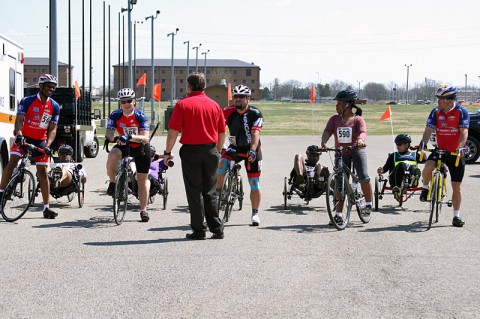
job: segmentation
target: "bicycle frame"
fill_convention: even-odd
[[[241,166],[237,161],[239,157],[244,158],[248,158],[248,155],[231,150],[225,152],[232,158],[227,161],[227,170],[223,179],[218,200],[218,207],[219,217],[221,211],[224,210],[225,212],[222,219],[224,222],[228,222],[234,205],[237,200],[239,204],[239,210],[242,210],[244,192],[243,191],[243,184],[242,179],[239,173]],[[251,163],[247,162],[247,171],[249,168]]]

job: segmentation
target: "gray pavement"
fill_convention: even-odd
[[[478,272],[480,268],[480,219],[477,210],[480,163],[467,166],[463,190],[462,216],[467,223],[462,230],[451,226],[451,208],[445,208],[439,222],[430,231],[426,231],[427,205],[418,201],[418,196],[406,202],[403,209],[396,207],[392,195],[380,201],[381,208],[369,224],[362,224],[356,215],[352,215],[350,226],[342,232],[329,227],[324,196],[307,204],[297,197],[290,200],[288,210],[283,210],[283,179],[291,171],[294,153],[304,153],[306,147],[314,142],[319,143],[319,137],[263,137],[264,159],[261,186],[263,193],[260,227],[249,227],[251,207],[247,199],[242,211],[235,210],[226,228],[224,240],[189,241],[183,238],[189,229],[189,218],[181,174],[180,159],[176,158],[176,166],[168,172],[170,193],[167,210],[162,211],[160,197],[150,208],[150,222],[141,224],[135,198],[123,225],[116,227],[111,211],[111,199],[106,195],[105,154],[102,150],[96,159],[86,159],[84,165],[89,176],[85,206],[80,210],[75,202],[67,203],[65,196],[50,206],[60,214],[56,220],[43,220],[40,207],[35,207],[16,223],[0,222],[2,274],[0,278],[2,296],[0,318],[278,318],[478,318],[480,287]],[[369,136],[368,140],[369,170],[372,177],[392,150],[392,137]],[[156,137],[153,143],[159,151],[163,149],[165,137]],[[331,167],[329,155],[322,155],[321,162]],[[179,154],[177,144],[173,152]]]

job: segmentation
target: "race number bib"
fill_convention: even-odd
[[[47,129],[49,124],[52,117],[50,114],[46,113],[44,113],[40,122],[40,123],[39,127],[43,129]]]
[[[123,129],[124,135],[138,135],[138,127],[124,127]]]
[[[337,130],[337,134],[338,142],[341,143],[351,143],[352,141],[352,128],[348,127],[338,127]]]

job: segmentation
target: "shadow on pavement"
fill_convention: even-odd
[[[84,243],[84,245],[93,246],[120,246],[135,245],[156,244],[168,243],[172,242],[191,241],[185,238],[168,238],[166,239],[147,240],[129,241],[122,241],[100,242],[88,242]]]

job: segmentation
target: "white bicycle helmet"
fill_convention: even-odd
[[[117,94],[118,99],[130,98],[133,99],[135,98],[135,91],[130,88],[124,88],[120,90],[119,90]]]
[[[48,83],[52,83],[56,85],[58,84],[56,76],[55,76],[51,74],[42,74],[39,78],[38,84]]]
[[[70,145],[66,144],[64,144],[60,146],[58,150],[58,154],[64,154],[73,156],[73,149]]]
[[[250,97],[251,95],[251,89],[246,86],[241,84],[241,85],[236,86],[232,91],[233,95],[244,95]]]

